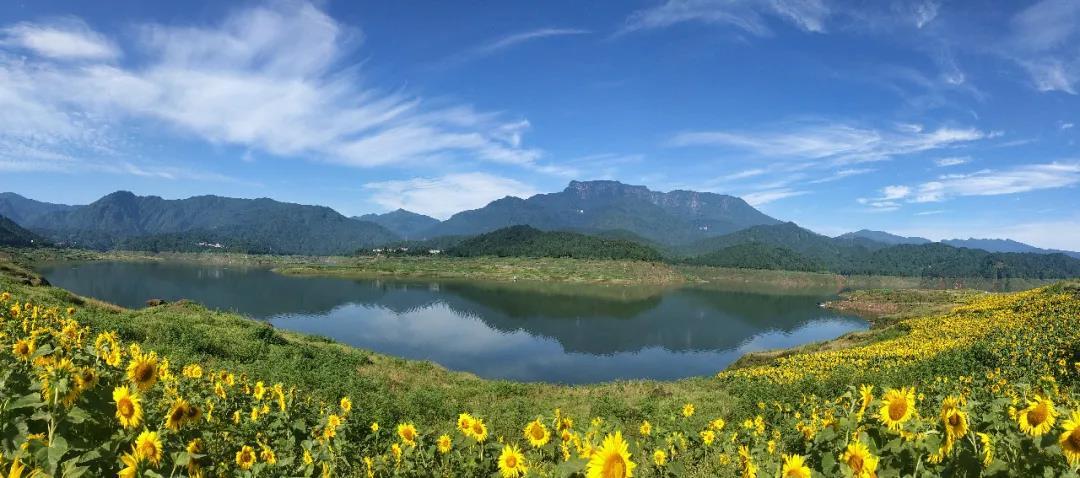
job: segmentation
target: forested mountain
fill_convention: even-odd
[[[401,237],[408,240],[422,240],[430,238],[424,233],[441,222],[434,218],[402,209],[398,209],[394,211],[382,214],[368,214],[353,218],[363,221],[373,222],[380,225]]]
[[[888,245],[913,244],[927,244],[934,241],[920,237],[909,237],[901,236],[882,231],[878,231],[863,229],[858,231],[846,233],[836,237],[836,239],[856,239],[861,238]]]
[[[69,211],[78,207],[66,205],[43,202],[30,199],[14,193],[6,192],[0,193],[0,216],[4,216],[20,225],[24,227],[28,227],[43,216],[54,212],[63,211]]]
[[[33,247],[47,245],[48,242],[39,236],[25,229],[6,217],[0,215],[0,245],[4,246],[27,247]]]
[[[829,270],[819,262],[799,254],[789,249],[772,245],[755,242],[750,242],[726,247],[717,251],[697,256],[687,260],[688,264],[735,268],[804,271],[816,272]]]
[[[969,239],[954,239],[940,241],[943,243],[957,247],[962,247],[985,250],[991,252],[1010,252],[1027,253],[1048,254],[1061,253],[1076,258],[1080,258],[1080,252],[1040,248],[1023,243],[1008,239],[979,239],[971,238]]]
[[[497,230],[468,239],[449,249],[445,254],[461,257],[493,256],[504,257],[565,257],[583,259],[598,259],[659,260],[661,256],[656,250],[640,244],[624,240],[606,239],[565,231],[542,231],[530,226],[520,225]]]
[[[667,244],[678,244],[712,236],[718,236],[756,225],[780,223],[755,209],[740,198],[719,194],[688,191],[654,192],[645,187],[628,185],[615,181],[573,181],[561,192],[535,195],[527,199],[508,197],[493,202],[482,208],[456,214],[428,231],[429,236],[479,234],[515,225],[527,225],[544,230],[624,230],[656,242]]]
[[[57,210],[31,217],[23,226],[59,243],[100,249],[113,248],[126,244],[167,243],[204,238],[226,244],[242,243],[259,251],[302,254],[333,254],[350,253],[361,248],[396,240],[395,234],[374,223],[347,218],[329,208],[278,202],[270,199],[239,199],[214,196],[201,196],[178,200],[168,200],[153,196],[140,197],[124,190],[106,196],[88,205]]]
[[[870,248],[844,240],[837,240],[805,229],[791,222],[774,225],[755,226],[726,235],[702,240],[682,247],[674,248],[676,254],[686,257],[698,256],[718,251],[732,246],[749,243],[757,243],[783,248],[796,253],[805,258],[814,261],[832,269],[845,266],[870,254]]]

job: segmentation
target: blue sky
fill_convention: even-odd
[[[766,212],[830,235],[865,227],[930,237],[1008,237],[1046,247],[1080,250],[1080,126],[1080,2],[1072,0],[1029,2],[837,2],[825,0],[672,0],[605,2],[110,2],[107,9],[94,2],[10,1],[0,6],[0,189],[55,202],[84,204],[118,188],[170,198],[214,194],[328,205],[348,215],[402,207],[442,218],[500,197],[561,190],[570,179],[615,179],[660,190],[689,189],[739,195]]]

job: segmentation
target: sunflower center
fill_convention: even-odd
[[[536,440],[541,440],[543,437],[543,430],[542,430],[538,427],[533,426],[535,427],[532,427],[531,432],[532,437]]]
[[[151,365],[147,364],[140,364],[135,371],[135,377],[136,381],[141,383],[146,382],[152,379],[155,373],[154,369]]]
[[[948,421],[949,425],[953,427],[955,427],[959,426],[961,421],[959,415],[955,413],[954,413],[949,416]]]
[[[121,415],[129,419],[134,413],[134,407],[131,401],[125,398],[121,400],[118,404],[118,409]]]
[[[1047,419],[1048,411],[1046,407],[1040,404],[1032,409],[1028,414],[1028,422],[1033,426],[1037,426],[1043,423]]]
[[[905,401],[901,400],[894,400],[889,403],[888,410],[889,417],[894,421],[900,420],[903,417],[907,410],[907,405]]]
[[[626,466],[621,456],[616,454],[609,457],[605,462],[602,471],[602,477],[607,478],[622,478],[626,476],[625,473]]]
[[[171,415],[170,419],[175,422],[175,421],[179,421],[183,419],[186,414],[186,410],[182,407],[176,407]]]
[[[148,457],[152,457],[156,456],[156,451],[157,451],[156,447],[154,443],[150,441],[145,441],[140,447],[140,451],[142,455]]]
[[[517,464],[517,457],[512,454],[507,456],[506,460],[506,464],[507,468],[516,468]]]
[[[853,455],[848,459],[848,464],[855,473],[861,472],[864,464],[863,458],[859,455]]]
[[[1072,446],[1073,450],[1080,450],[1080,426],[1071,432],[1068,439],[1068,443]]]

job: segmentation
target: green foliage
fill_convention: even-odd
[[[17,224],[6,217],[0,215],[0,245],[4,246],[25,247],[38,247],[48,245],[48,241],[33,233],[21,227]]]
[[[821,263],[805,257],[785,248],[759,243],[746,243],[727,247],[718,251],[695,257],[687,260],[687,264],[721,267],[774,270],[805,271],[815,272],[826,270]]]
[[[501,257],[542,257],[588,259],[640,260],[655,261],[660,259],[660,255],[656,250],[640,244],[622,240],[603,239],[571,232],[544,232],[529,226],[512,226],[466,240],[446,251],[448,255],[462,257],[494,256]]]
[[[411,240],[422,240],[428,237],[426,232],[441,221],[434,218],[402,209],[382,214],[368,214],[354,218],[355,219],[374,223],[384,227],[403,238]]]

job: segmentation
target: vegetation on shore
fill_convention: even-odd
[[[634,470],[634,476],[764,476],[783,473],[864,476],[1059,476],[1074,472],[1080,458],[1080,417],[1076,416],[1080,349],[1080,284],[1063,284],[1016,294],[951,297],[965,304],[947,313],[898,321],[890,333],[848,348],[805,351],[707,377],[667,383],[641,381],[574,387],[481,380],[429,364],[390,358],[307,336],[279,331],[232,314],[213,312],[186,302],[130,311],[85,299],[56,288],[26,285],[8,273],[0,275],[0,289],[12,295],[4,296],[1,405],[3,468],[101,476],[129,469],[134,477],[176,474],[287,476],[315,475],[374,476],[480,476],[529,470],[529,476],[603,475],[605,462]],[[125,413],[124,396],[138,395],[142,414],[137,427]],[[462,412],[485,421],[483,426],[458,427]],[[144,381],[153,356],[155,384]]]

